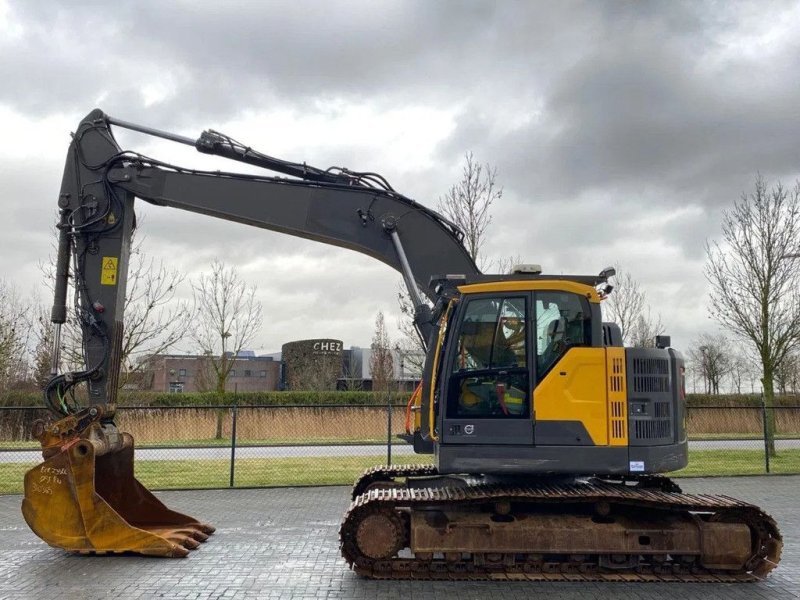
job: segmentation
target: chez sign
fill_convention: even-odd
[[[314,352],[323,354],[330,353],[339,353],[342,351],[343,345],[342,341],[330,340],[319,340],[314,342],[312,347]]]

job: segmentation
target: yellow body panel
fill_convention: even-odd
[[[422,388],[421,384],[416,387],[409,400],[407,411],[407,422],[406,433],[410,434],[414,431],[421,431],[422,392]],[[413,430],[412,426],[410,414],[413,414]]]
[[[521,280],[517,281],[502,281],[459,286],[458,290],[464,294],[518,291],[553,290],[567,291],[585,296],[590,302],[597,303],[601,301],[596,289],[591,286],[572,281],[562,280]]]
[[[621,347],[606,347],[608,382],[608,428],[609,446],[624,446],[628,445],[627,401],[625,359],[625,350]]]
[[[432,378],[430,387],[429,408],[429,421],[428,425],[430,438],[434,441],[438,441],[439,438],[435,430],[434,398],[435,394],[436,380],[442,347],[446,332],[451,310],[456,306],[456,300],[451,300],[448,304],[441,321],[439,332],[436,345],[432,369]]]
[[[607,389],[606,374],[606,348],[595,348],[573,347],[556,364],[535,389],[533,395],[536,421],[581,421],[595,445],[608,445],[609,441]]]

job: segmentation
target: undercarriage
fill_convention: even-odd
[[[783,543],[775,521],[756,506],[725,496],[683,494],[674,482],[661,476],[611,480],[594,477],[571,481],[536,478],[497,479],[472,476],[440,476],[431,465],[371,468],[355,483],[352,503],[346,514],[340,532],[343,557],[360,576],[378,579],[470,579],[635,581],[745,582],[763,579],[779,562]]]

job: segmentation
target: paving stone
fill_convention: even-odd
[[[383,599],[426,600],[443,598],[504,600],[542,597],[551,600],[612,598],[626,600],[692,600],[781,599],[800,598],[800,512],[797,501],[800,490],[800,476],[683,479],[679,482],[686,492],[730,495],[760,505],[778,521],[785,541],[781,566],[764,582],[752,584],[628,584],[584,583],[368,581],[353,574],[339,555],[338,524],[349,502],[349,487],[212,490],[158,493],[169,507],[217,525],[217,534],[186,559],[159,559],[130,556],[95,557],[74,555],[46,546],[26,527],[20,512],[21,496],[0,496],[0,599],[73,600],[159,598],[196,600],[329,598],[334,599]]]

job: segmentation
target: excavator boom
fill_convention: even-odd
[[[113,420],[120,369],[124,308],[131,237],[135,226],[134,199],[254,226],[349,249],[371,256],[401,272],[416,307],[416,324],[424,342],[433,331],[432,314],[420,291],[432,301],[437,297],[430,280],[442,273],[478,274],[477,268],[462,244],[463,234],[443,216],[394,191],[381,175],[338,168],[325,170],[269,157],[211,130],[195,140],[115,119],[96,109],[82,120],[69,147],[59,198],[59,239],[53,312],[57,340],[67,316],[67,292],[70,275],[74,283],[76,318],[82,330],[85,369],[58,374],[58,342],[54,349],[53,376],[45,388],[46,403],[61,420],[49,425],[38,423],[34,431],[42,446],[45,462],[26,474],[23,513],[31,528],[51,545],[84,552],[134,552],[167,556],[182,556],[213,532],[213,527],[166,508],[133,477],[133,439],[117,430]],[[196,147],[200,151],[286,174],[293,178],[193,170],[164,163],[120,148],[111,130],[112,124]],[[83,382],[88,390],[88,407],[84,408],[71,399],[74,387]]]
[[[90,404],[115,401],[129,246],[134,224],[133,197],[158,205],[198,213],[351,249],[377,259],[401,272],[420,313],[418,322],[425,343],[430,335],[430,316],[417,288],[432,301],[437,297],[430,281],[443,273],[475,275],[480,272],[462,244],[463,234],[443,216],[392,190],[387,184],[373,188],[374,174],[323,176],[327,171],[274,159],[254,160],[252,150],[237,152],[233,142],[222,144],[217,133],[211,142],[207,133],[196,142],[203,151],[309,178],[296,179],[186,169],[120,150],[109,126],[114,121],[96,109],[82,121],[69,148],[59,201],[61,213],[60,235],[67,240],[59,246],[55,311],[62,323],[66,315],[66,282],[69,258],[67,250],[73,250],[73,275],[78,286],[78,311],[85,331],[87,372],[79,378],[88,381]],[[140,131],[155,132],[135,125]]]

